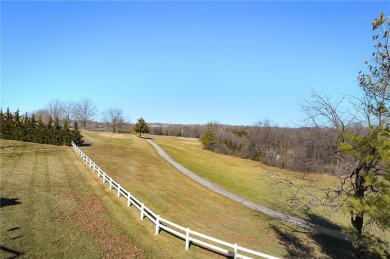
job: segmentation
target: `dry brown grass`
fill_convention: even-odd
[[[107,217],[108,211],[102,199],[106,194],[90,175],[84,173],[86,168],[77,158],[70,148],[1,140],[1,196],[2,200],[1,215],[1,257],[6,258],[21,255],[34,258],[95,258],[99,257],[122,258],[144,258],[143,249],[139,248],[129,236],[119,232],[113,232],[112,229],[117,227],[117,223],[111,217]],[[18,203],[8,202],[17,199]],[[117,210],[122,209],[118,205]]]
[[[294,242],[304,244],[304,247],[312,247],[307,255],[326,258],[327,254],[322,252],[320,246],[311,237],[297,229],[279,223],[215,193],[187,178],[163,160],[145,140],[132,135],[124,135],[119,138],[114,138],[109,135],[95,132],[84,132],[85,138],[92,146],[81,148],[91,159],[125,188],[142,201],[151,209],[165,218],[183,226],[220,239],[246,247],[274,255],[283,256],[288,256],[291,250],[283,240],[282,236],[294,236]],[[197,146],[196,141],[189,140],[185,145],[190,146]],[[185,245],[176,242],[175,247]],[[257,162],[256,168],[260,167]]]

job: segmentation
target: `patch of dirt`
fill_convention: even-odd
[[[115,227],[113,223],[103,218],[106,209],[103,205],[99,196],[97,195],[83,195],[76,191],[61,191],[56,195],[77,200],[78,204],[74,212],[70,215],[66,215],[63,213],[58,213],[57,216],[63,220],[68,220],[73,222],[77,222],[81,230],[91,234],[97,239],[104,249],[104,258],[145,258],[143,250],[132,244],[130,239],[125,234],[114,234],[110,231]]]

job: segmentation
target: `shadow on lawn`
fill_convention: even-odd
[[[333,237],[325,234],[289,225],[282,221],[278,221],[278,225],[271,224],[271,228],[274,230],[280,242],[286,249],[287,253],[283,258],[351,258],[355,258],[352,243],[344,238],[342,232],[343,228],[340,226],[317,214],[306,212],[306,221],[322,228],[326,228],[334,232],[332,233],[340,233],[340,238]],[[293,216],[300,217],[290,211],[289,214]],[[308,237],[308,240],[304,240],[304,236]]]
[[[21,201],[20,203],[19,198],[9,198],[11,199],[1,197],[0,200],[0,208],[21,204]]]
[[[88,147],[92,146],[92,143],[84,142],[84,143],[77,145],[80,147]]]
[[[315,246],[316,244],[324,255],[321,257],[340,258],[355,258],[352,244],[349,241],[332,237],[325,234],[316,233],[311,231],[303,231],[293,227],[285,225],[283,226],[278,226],[272,225],[271,227],[275,232],[280,242],[286,249],[287,253],[285,258],[321,258]],[[302,234],[306,235],[310,239],[314,241],[314,243],[302,240]],[[332,224],[331,221],[327,223]]]
[[[311,231],[307,231],[286,225],[281,222],[278,226],[272,225],[271,227],[275,232],[280,242],[285,248],[287,252],[284,258],[356,258],[354,249],[351,242],[345,239],[342,239],[329,236],[325,234],[317,233]],[[339,231],[342,231],[342,227],[329,221],[325,218],[314,214],[309,214],[308,218],[310,222],[318,225]],[[366,258],[382,258],[380,254],[376,251],[370,251]],[[306,241],[302,240],[302,234],[309,238],[311,241]],[[322,254],[321,256],[318,252],[318,247]]]

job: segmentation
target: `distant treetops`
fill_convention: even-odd
[[[55,118],[49,117],[47,123],[42,122],[41,116],[37,120],[33,113],[30,118],[27,113],[23,116],[21,116],[18,110],[12,114],[8,107],[5,113],[0,109],[0,138],[3,139],[31,142],[44,144],[61,145],[71,145],[71,141],[78,145],[83,144],[83,138],[78,127],[77,122],[74,122],[73,127],[68,126],[70,121],[66,120],[61,123],[58,117]]]

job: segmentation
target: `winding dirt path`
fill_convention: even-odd
[[[222,195],[234,201],[244,205],[254,210],[262,213],[273,218],[281,220],[304,228],[313,231],[331,236],[340,239],[345,239],[345,237],[340,231],[317,225],[300,218],[288,215],[261,205],[228,191],[223,189],[216,185],[200,177],[177,162],[170,157],[163,149],[150,139],[145,138],[148,143],[154,147],[158,154],[174,167],[181,172],[196,182],[208,188],[213,191]]]

